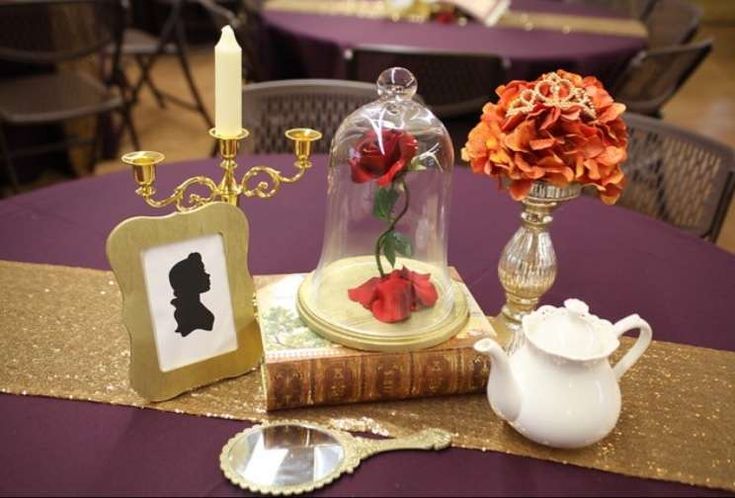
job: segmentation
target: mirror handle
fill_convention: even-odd
[[[408,436],[391,439],[378,440],[359,438],[359,444],[361,457],[365,458],[382,452],[402,450],[436,450],[443,449],[449,446],[451,442],[451,434],[445,431],[433,428],[424,430]]]

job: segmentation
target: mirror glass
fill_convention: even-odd
[[[235,470],[243,479],[262,486],[290,486],[301,485],[320,480],[339,467],[344,458],[344,449],[336,438],[325,432],[307,427],[295,425],[280,425],[276,426],[263,427],[239,439],[231,448],[228,456],[231,469]]]

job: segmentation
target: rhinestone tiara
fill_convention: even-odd
[[[536,83],[532,89],[523,90],[510,104],[506,116],[513,116],[518,114],[531,112],[538,103],[551,107],[555,107],[564,110],[574,107],[580,107],[583,112],[594,119],[597,115],[589,97],[583,88],[576,87],[573,82],[554,73],[546,73]],[[543,88],[548,88],[548,92],[542,92]]]

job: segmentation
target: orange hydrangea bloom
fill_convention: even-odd
[[[462,158],[470,163],[473,172],[508,180],[511,196],[517,200],[525,199],[534,181],[543,180],[562,187],[574,182],[596,187],[602,200],[608,204],[616,203],[625,184],[625,178],[620,166],[627,156],[627,128],[621,117],[626,106],[615,102],[597,79],[559,70],[555,73],[549,73],[532,82],[514,81],[497,88],[498,104],[489,103],[484,106],[481,120],[469,133],[468,140],[462,151]],[[553,90],[552,82],[564,81]]]

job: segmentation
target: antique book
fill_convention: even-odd
[[[457,274],[453,271],[453,278],[459,282],[466,295],[470,312],[468,323],[455,337],[444,343],[428,349],[407,353],[367,352],[355,350],[329,342],[304,325],[296,309],[296,293],[306,274],[255,276],[257,306],[265,357],[262,371],[267,410],[274,410],[316,405],[327,405],[480,392],[486,384],[489,370],[487,357],[474,351],[472,346],[479,338],[496,336],[481,309]]]

